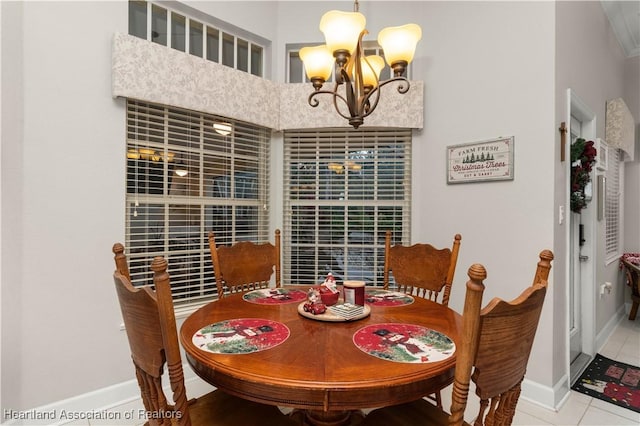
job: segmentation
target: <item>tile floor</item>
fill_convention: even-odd
[[[518,402],[517,410],[513,425],[526,426],[552,425],[559,426],[583,426],[640,425],[640,413],[635,412],[571,390],[571,395],[558,412],[543,408],[522,398]],[[603,356],[640,367],[640,317],[633,322],[624,317],[609,338],[600,352]],[[442,392],[444,407],[450,406],[450,391],[447,389]],[[477,398],[470,398],[470,403],[476,402],[476,405],[467,407],[467,413],[477,413]]]

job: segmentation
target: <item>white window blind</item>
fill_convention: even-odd
[[[175,303],[191,303],[217,296],[207,237],[209,231],[214,230],[217,244],[226,244],[242,240],[248,240],[260,242],[269,240],[268,212],[269,172],[268,129],[229,119],[187,110],[136,101],[127,100],[127,145],[126,244],[134,286],[151,284],[152,276],[149,266],[154,256],[163,256],[168,260]]]
[[[606,172],[606,200],[605,211],[606,217],[605,240],[605,253],[607,261],[619,257],[620,237],[620,152],[618,148],[608,147],[608,168]]]
[[[364,280],[370,285],[381,285],[384,261],[384,237],[387,230],[393,231],[394,243],[408,243],[410,234],[411,176],[411,129],[362,129],[357,131],[342,129],[323,129],[307,131],[286,131],[284,135],[284,189],[285,211],[283,239],[283,280],[295,284],[311,284],[322,280],[329,271],[340,281],[345,279]]]

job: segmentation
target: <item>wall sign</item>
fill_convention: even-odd
[[[447,184],[506,180],[514,180],[513,161],[514,136],[504,137],[473,143],[449,146],[447,148]]]

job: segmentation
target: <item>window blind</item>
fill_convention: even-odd
[[[410,236],[411,176],[411,129],[323,129],[322,130],[286,131],[284,135],[284,185],[285,215],[283,229],[283,280],[295,284],[311,284],[319,282],[330,272],[340,281],[347,279],[366,281],[368,285],[381,285],[384,262],[384,242],[387,229],[393,232],[394,243],[408,243]]]
[[[619,257],[620,237],[620,150],[616,148],[608,147],[608,167],[606,173],[606,202],[605,211],[606,217],[605,240],[605,254],[607,260]]]
[[[268,208],[269,180],[268,129],[225,118],[182,109],[132,100],[127,100],[127,114],[126,239],[133,285],[147,285],[153,281],[149,266],[154,256],[164,256],[168,261],[174,300],[180,304],[195,303],[217,296],[207,237],[209,231],[214,230],[217,244],[228,244],[243,240],[261,242],[269,240]]]

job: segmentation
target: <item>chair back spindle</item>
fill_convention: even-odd
[[[128,264],[126,257],[124,253],[124,246],[120,243],[114,243],[112,250],[114,254],[114,259],[116,266],[116,270],[126,278],[131,283],[131,279]]]
[[[452,399],[451,412],[449,420],[450,424],[454,425],[462,424],[464,413],[466,407],[470,385],[470,378],[474,361],[473,354],[477,351],[480,326],[479,320],[483,294],[485,287],[483,282],[487,275],[485,268],[479,264],[474,264],[469,269],[468,274],[470,279],[467,283],[466,298],[465,296],[462,336],[461,336],[465,349],[459,352],[457,356],[452,395]]]

